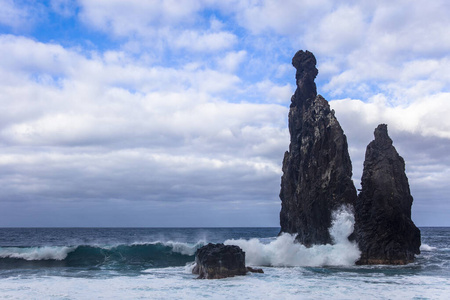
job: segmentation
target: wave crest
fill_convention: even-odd
[[[168,241],[170,242],[160,242],[133,244],[129,245],[103,246],[86,245],[53,247],[0,247],[0,267],[14,267],[17,262],[22,262],[18,265],[31,264],[67,266],[98,266],[129,265],[141,265],[147,267],[158,267],[183,266],[188,262],[193,261],[196,250],[204,244],[201,242],[194,244]]]
[[[29,261],[38,260],[63,260],[67,257],[68,253],[74,251],[77,247],[55,247],[48,246],[44,247],[33,247],[29,248],[15,247],[0,247],[0,258],[8,258],[21,259]]]

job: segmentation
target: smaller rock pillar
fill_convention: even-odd
[[[405,171],[405,164],[403,159],[397,152],[388,133],[386,124],[380,124],[374,131],[375,138],[367,147],[361,184],[362,188],[355,205],[355,236],[362,254],[357,264],[406,264],[412,262],[416,254],[420,254],[421,237],[420,232],[411,219],[411,209],[413,198],[410,193],[409,183]]]

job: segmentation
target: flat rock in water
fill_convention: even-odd
[[[240,247],[232,245],[216,244],[210,243],[198,249],[196,253],[195,263],[196,263],[193,269],[193,274],[199,274],[198,279],[217,279],[236,276],[237,275],[245,275],[248,271],[245,265],[245,252]]]

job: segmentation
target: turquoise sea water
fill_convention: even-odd
[[[326,298],[343,299],[450,299],[450,228],[422,228],[422,252],[414,263],[404,266],[354,266],[358,253],[357,247],[341,237],[346,236],[349,229],[345,218],[334,224],[332,234],[336,244],[307,248],[293,242],[293,236],[287,235],[276,237],[280,228],[0,228],[0,298],[15,299],[187,299],[195,298],[226,299],[322,299]],[[209,242],[222,242],[239,245],[246,253],[246,264],[262,267],[266,273],[216,280],[197,280],[191,272],[195,249]]]

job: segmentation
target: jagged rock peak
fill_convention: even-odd
[[[306,245],[332,243],[328,230],[331,225],[332,211],[344,204],[353,204],[357,198],[356,191],[352,179],[352,170],[346,137],[327,101],[317,93],[314,80],[318,72],[314,55],[307,51],[298,51],[291,62],[296,69],[296,78],[297,88],[292,98],[289,114],[289,121],[290,141],[289,150],[285,154],[283,162],[283,175],[281,181],[280,197],[282,204],[280,215],[281,232],[297,233],[297,241]]]
[[[393,145],[392,139],[388,136],[387,125],[388,124],[379,124],[375,130],[374,133],[374,137],[375,137],[373,146],[375,147],[382,148],[387,148]]]
[[[296,69],[296,79],[297,89],[295,98],[298,100],[304,100],[316,97],[317,93],[316,85],[314,81],[318,73],[318,69],[316,67],[316,59],[311,52],[307,51],[299,50],[294,56],[292,60],[292,64]]]
[[[367,146],[361,183],[362,188],[355,205],[355,237],[361,251],[361,257],[357,264],[405,264],[413,261],[415,254],[420,254],[420,230],[416,227],[411,219],[411,208],[413,200],[411,195],[408,181],[405,171],[405,164],[403,159],[397,152],[388,133],[386,124],[380,124],[374,131],[375,139]]]

